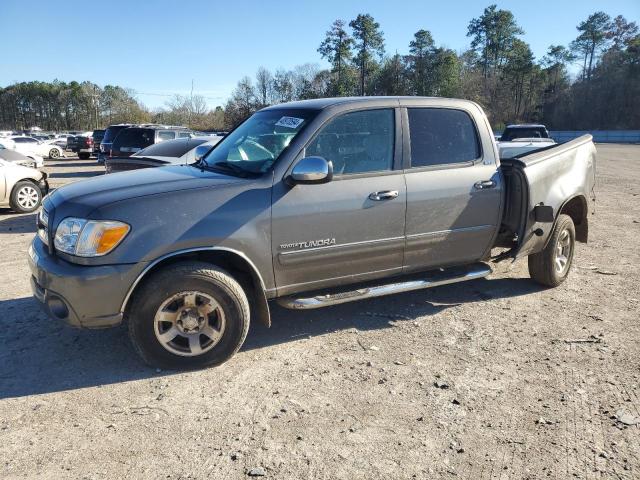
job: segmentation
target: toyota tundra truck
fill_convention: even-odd
[[[502,161],[484,110],[473,102],[453,99],[406,97],[364,97],[307,100],[273,106],[258,111],[213,147],[198,148],[196,163],[132,171],[97,177],[60,187],[46,197],[37,220],[37,233],[29,250],[32,290],[50,317],[83,328],[112,327],[126,321],[133,346],[147,364],[164,368],[195,368],[217,365],[229,359],[242,345],[252,320],[270,326],[270,304],[274,301],[291,309],[306,310],[489,276],[492,262],[528,257],[529,276],[541,285],[554,288],[568,278],[577,242],[586,242],[594,200],[596,152],[590,135]]]

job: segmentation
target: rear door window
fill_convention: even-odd
[[[411,155],[411,167],[415,168],[471,162],[481,157],[480,146],[476,128],[469,114],[461,110],[437,108],[408,108]]]
[[[176,132],[174,131],[160,130],[158,132],[158,141],[162,142],[162,141],[175,139],[176,137]]]
[[[126,126],[111,126],[106,129],[103,139],[103,142],[107,143],[108,142],[113,142],[113,141],[119,133],[120,132],[126,128],[129,128]]]
[[[126,128],[119,133],[114,141],[113,148],[115,150],[127,151],[134,152],[146,147],[155,143],[155,131],[151,129],[139,128]]]

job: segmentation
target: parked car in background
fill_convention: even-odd
[[[320,99],[280,104],[258,111],[227,136],[196,164],[170,166],[96,177],[60,187],[45,199],[28,257],[33,293],[50,316],[78,327],[101,328],[118,325],[125,319],[134,348],[148,364],[163,368],[193,368],[221,364],[241,348],[252,321],[270,325],[269,299],[291,309],[310,309],[485,277],[492,272],[490,263],[527,257],[531,279],[550,288],[560,285],[569,276],[577,242],[586,242],[594,198],[596,153],[590,134],[524,157],[501,162],[487,117],[479,105],[466,100],[411,97],[365,97]]]
[[[512,125],[508,125],[503,132],[500,138],[500,142],[512,141],[516,139],[543,138],[549,138],[549,134],[546,127],[540,124],[516,124]]]
[[[515,125],[507,125],[498,142],[498,146],[501,158],[513,158],[523,154],[555,145],[555,141],[549,137],[548,131],[544,125],[536,124],[519,124]]]
[[[21,136],[14,136],[9,138],[14,142],[15,145],[13,149],[26,155],[33,154],[44,157],[57,158],[64,155],[64,151],[61,147],[38,140],[31,137]]]
[[[49,135],[39,134],[37,135],[31,135],[31,137],[37,139],[35,140],[43,141],[43,142],[50,139],[50,137]]]
[[[44,143],[55,145],[61,148],[61,149],[66,150],[68,144],[67,137],[55,137],[55,138],[45,141]]]
[[[15,150],[15,144],[14,140],[10,137],[0,137],[0,145],[6,148],[11,150]]]
[[[94,150],[94,144],[93,139],[91,135],[92,132],[85,132],[84,134],[75,136],[68,139],[68,149],[77,154],[79,159],[89,159]]]
[[[30,156],[25,155],[17,151],[9,149],[0,143],[0,158],[8,162],[33,168],[42,168],[44,165],[44,161],[42,157],[34,154],[30,154]]]
[[[117,124],[108,126],[106,130],[100,145],[100,151],[98,155],[98,163],[104,163],[105,159],[110,156],[111,152],[111,147],[114,140],[120,131],[126,128],[134,126],[134,124]]]
[[[107,174],[137,169],[180,164],[186,165],[194,163],[197,161],[223,138],[220,136],[203,136],[205,137],[182,138],[156,143],[137,152],[128,157],[110,157],[105,160],[105,169]]]
[[[27,213],[35,211],[41,204],[43,196],[47,194],[49,190],[49,186],[47,180],[47,174],[38,170],[20,165],[0,159],[0,207],[9,207],[17,213]]]
[[[146,125],[127,128],[120,131],[114,141],[111,147],[111,157],[127,157],[142,149],[159,142],[180,138],[190,138],[194,133],[186,127],[176,126]]]
[[[552,138],[519,138],[511,141],[498,142],[498,146],[501,159],[508,159],[517,157],[523,154],[553,146],[557,143]]]
[[[92,132],[93,145],[93,152],[96,156],[99,154],[100,150],[100,145],[104,137],[105,131],[104,129],[97,129]]]

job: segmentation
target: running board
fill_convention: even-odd
[[[280,298],[276,301],[283,307],[291,309],[313,309],[365,299],[375,298],[387,295],[434,287],[454,283],[486,277],[492,272],[491,267],[484,263],[477,263],[461,268],[441,269],[427,277],[406,281],[337,292],[338,293],[323,294],[305,298],[296,298],[290,296]]]

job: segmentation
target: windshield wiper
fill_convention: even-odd
[[[255,175],[255,173],[247,170],[239,166],[232,162],[223,161],[221,162],[217,162],[212,165],[207,165],[208,169],[215,171],[219,171],[223,173],[231,173],[244,178]]]

